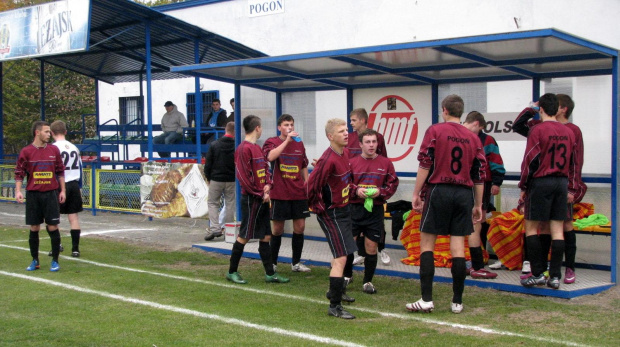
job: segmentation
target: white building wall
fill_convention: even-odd
[[[550,0],[544,1],[522,0],[397,0],[384,1],[372,0],[311,0],[284,0],[285,13],[255,17],[248,17],[247,0],[234,0],[165,12],[170,15],[241,43],[270,55],[279,55],[406,42],[551,28],[555,28],[615,48],[620,47],[620,35],[615,24],[620,15],[620,0]],[[609,144],[611,137],[609,125],[611,114],[610,78],[606,77],[574,78],[573,97],[576,101],[574,121],[583,128],[586,142],[586,164],[584,172],[609,174],[611,165]],[[487,112],[515,112],[515,116],[531,100],[531,82],[525,81],[488,83]],[[316,124],[317,148],[309,148],[309,157],[322,154],[321,141],[325,120],[335,117],[346,117],[346,94],[340,91],[316,93]],[[153,123],[158,124],[164,111],[163,104],[166,100],[173,100],[185,114],[185,93],[194,91],[194,78],[153,82]],[[118,97],[139,95],[138,83],[120,83],[113,86],[100,82],[100,112],[102,121],[118,117]],[[511,141],[499,143],[509,171],[519,171],[525,143]],[[230,111],[228,101],[233,96],[233,85],[207,80],[202,80],[204,90],[219,90],[223,107]],[[243,95],[250,98],[253,91],[244,87]],[[263,106],[252,105],[252,109],[260,113]],[[134,157],[139,154],[133,149],[129,156]],[[598,120],[594,123],[588,121],[594,116]]]

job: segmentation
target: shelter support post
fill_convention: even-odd
[[[431,95],[432,103],[432,124],[435,124],[439,122],[439,86],[436,82],[431,85],[431,89],[432,97]]]
[[[200,77],[196,76],[195,79],[195,129],[196,153],[196,157],[197,163],[201,163],[201,129],[203,109],[202,98],[200,84]],[[200,43],[197,39],[194,42],[194,55],[195,63],[198,64],[200,63]]]
[[[282,93],[280,92],[276,92],[276,101],[275,106],[276,110],[275,114],[276,120],[276,125],[277,123],[277,119],[283,114],[282,105]],[[279,129],[276,128],[276,132],[279,137],[280,133]]]
[[[620,259],[617,250],[617,246],[620,240],[618,229],[618,215],[620,215],[620,204],[618,198],[618,194],[620,183],[618,173],[620,169],[620,162],[618,159],[618,146],[620,146],[619,125],[619,100],[620,96],[618,86],[619,82],[619,61],[617,56],[612,58],[612,148],[612,177],[611,198],[612,214],[611,218],[612,226],[611,249],[611,283],[617,283],[617,270],[620,265]]]
[[[353,129],[350,124],[350,114],[353,109],[353,88],[346,88],[346,100],[347,118],[347,122],[348,132],[352,132],[354,130]]]
[[[148,159],[151,160],[153,159],[153,133],[152,114],[152,93],[151,82],[152,78],[151,63],[151,42],[150,23],[148,20],[145,24],[146,57],[146,66],[147,96],[147,122],[148,138],[147,142],[148,154]]]
[[[234,83],[235,110],[234,118],[235,126],[234,130],[235,134],[235,147],[238,147],[242,140],[242,131],[241,133],[242,125],[242,107],[241,90],[241,86],[239,82]],[[238,180],[236,180],[236,215],[237,221],[241,221],[241,204],[240,200],[241,194],[241,188]]]

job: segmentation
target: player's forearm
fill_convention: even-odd
[[[423,187],[427,179],[429,174],[429,170],[421,167],[419,167],[417,174],[413,195],[419,195],[421,190]]]
[[[484,184],[477,184],[475,185],[474,186],[474,190],[475,206],[481,206],[482,204],[483,195],[484,191]]]

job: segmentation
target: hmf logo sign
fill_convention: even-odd
[[[375,130],[384,136],[387,152],[391,161],[396,162],[405,158],[414,150],[418,135],[418,121],[413,108],[407,100],[397,95],[389,95],[383,97],[374,104],[369,114],[368,127]],[[405,108],[400,110],[397,108]]]

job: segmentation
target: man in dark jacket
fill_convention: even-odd
[[[230,223],[233,221],[235,208],[235,175],[234,154],[235,150],[234,129],[234,121],[226,124],[225,135],[211,144],[206,155],[206,162],[204,168],[208,186],[209,186],[208,201],[208,208],[210,224],[204,239],[208,241],[223,235],[224,225],[220,223],[219,217],[220,209],[220,199],[223,194],[225,202],[224,208],[225,212],[224,223]]]

